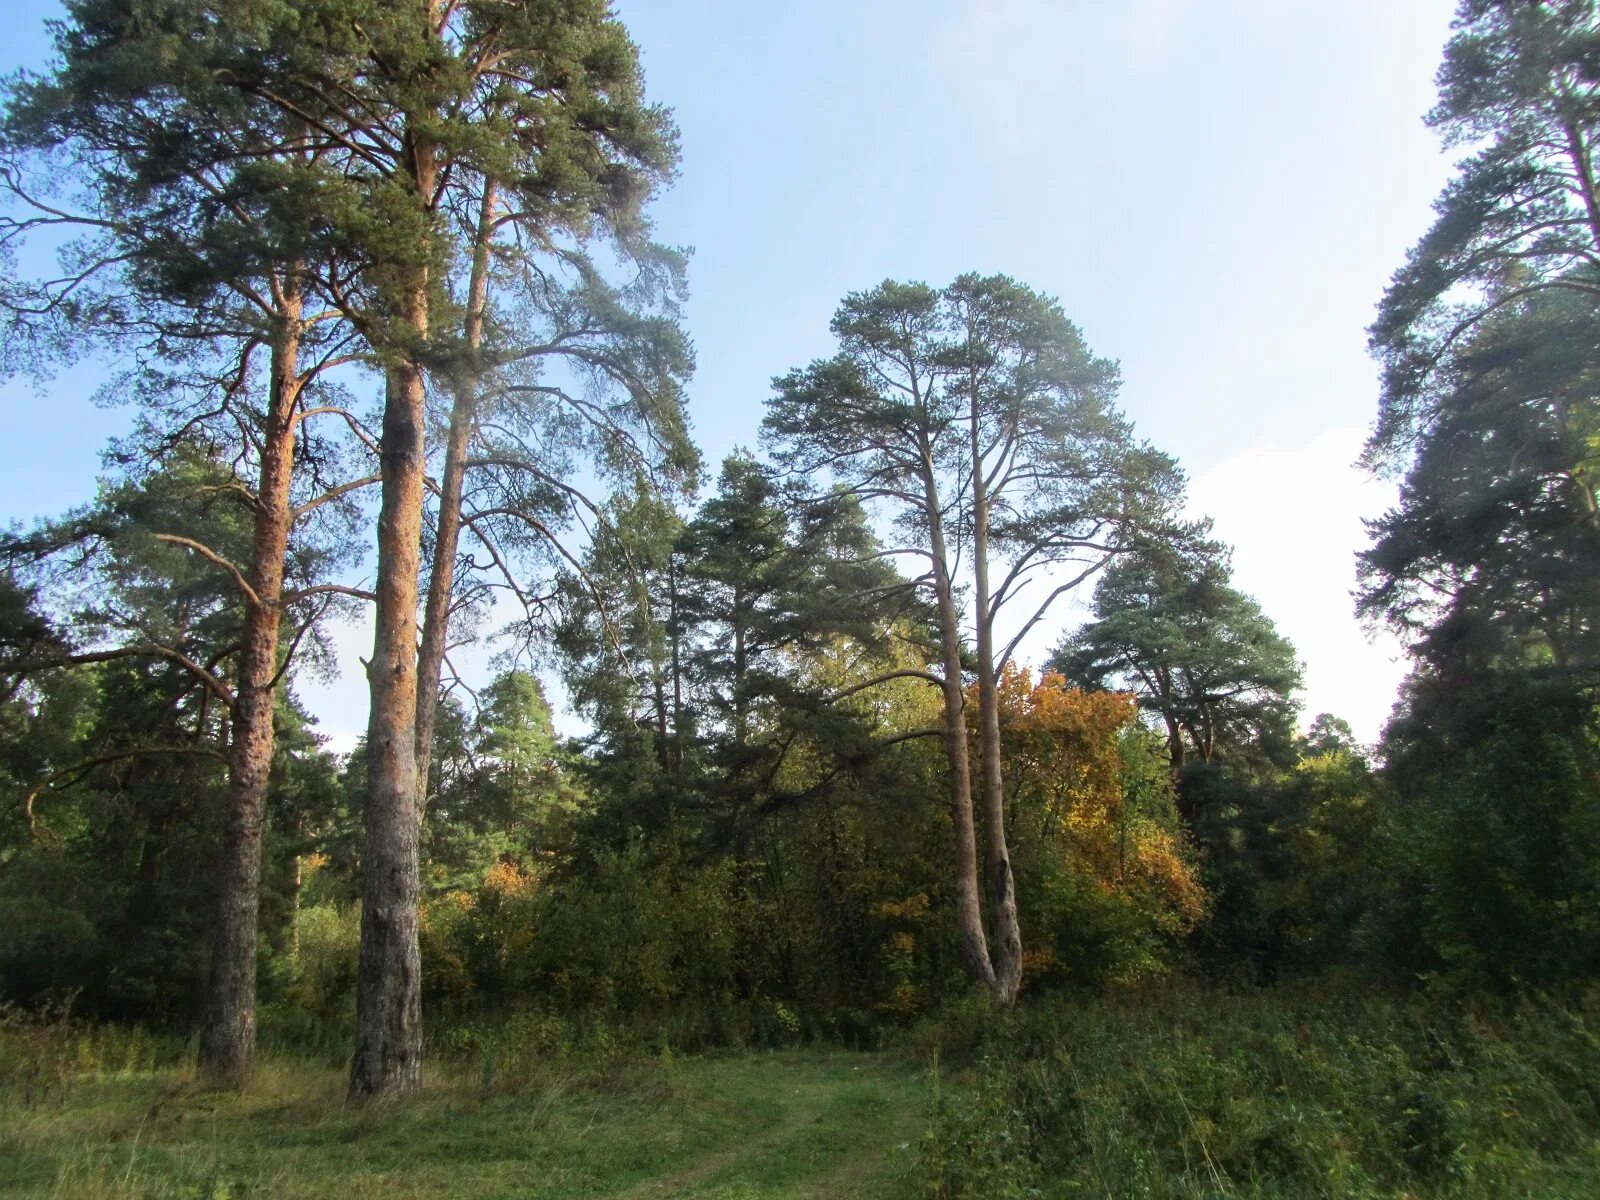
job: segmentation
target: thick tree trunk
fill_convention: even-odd
[[[984,928],[978,876],[968,737],[965,721],[959,619],[948,569],[947,548],[931,467],[924,474],[943,665],[944,741],[950,773],[950,805],[955,844],[954,875],[958,929],[964,957],[972,974],[992,989],[996,982]]]
[[[246,599],[229,754],[228,798],[217,884],[217,905],[210,967],[199,1037],[199,1065],[202,1075],[214,1085],[241,1087],[248,1079],[254,1047],[257,939],[264,809],[274,749],[274,716],[282,590],[292,513],[290,502],[298,377],[300,301],[288,298],[271,354],[271,387],[267,425],[262,439],[256,515],[247,578],[255,595]]]
[[[401,347],[401,359],[388,370],[381,440],[382,495],[378,525],[374,654],[367,668],[371,699],[367,745],[368,785],[364,814],[363,897],[357,989],[357,1030],[349,1093],[352,1099],[413,1094],[419,1085],[421,1053],[419,917],[420,887],[416,724],[418,700],[417,608],[425,479],[425,375],[416,353],[429,334],[429,279],[421,266],[401,299],[401,320],[412,345]],[[437,168],[431,145],[410,141],[407,164],[419,203],[432,205]]]
[[[425,812],[428,799],[432,749],[442,669],[447,646],[453,595],[454,573],[462,523],[462,502],[467,456],[482,383],[482,371],[477,357],[482,345],[488,286],[488,270],[497,194],[494,180],[486,182],[474,245],[464,325],[466,363],[457,374],[443,472],[440,481],[439,512],[418,662],[418,698],[415,728],[418,820]]]
[[[381,441],[382,498],[378,526],[378,560],[375,646],[368,670],[371,699],[368,736],[368,786],[364,812],[363,899],[358,973],[356,1046],[349,1091],[352,1098],[413,1093],[418,1085],[420,1068],[419,837],[415,741],[415,723],[418,699],[416,621],[424,472],[424,379],[421,367],[410,361],[390,368]]]
[[[1021,985],[1021,937],[1006,834],[996,671],[988,573],[988,506],[979,447],[978,424],[975,413],[971,427],[974,454],[973,491],[974,569],[981,746],[982,808],[986,839],[986,865],[990,894],[994,996],[1003,1005],[1014,1003]]]

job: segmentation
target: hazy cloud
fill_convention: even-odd
[[[1389,713],[1406,666],[1400,644],[1386,632],[1371,635],[1353,615],[1356,551],[1368,544],[1361,517],[1375,517],[1395,501],[1395,489],[1353,466],[1365,434],[1361,428],[1332,429],[1302,447],[1250,447],[1194,477],[1190,489],[1192,513],[1213,517],[1218,537],[1234,546],[1234,583],[1255,598],[1297,649],[1306,667],[1305,716],[1327,710],[1347,719],[1362,740],[1375,741]]]

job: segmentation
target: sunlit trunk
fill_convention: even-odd
[[[1021,983],[1021,942],[1013,875],[1007,845],[996,676],[988,572],[988,506],[979,447],[979,424],[976,410],[971,419],[973,462],[973,550],[981,754],[981,799],[985,833],[992,938],[993,992],[999,1003],[1010,1004],[1016,999]]]
[[[418,696],[417,609],[425,477],[425,377],[414,348],[408,347],[388,372],[381,440],[382,495],[377,532],[377,566],[374,651],[367,668],[371,699],[367,744],[368,786],[364,812],[363,898],[357,990],[356,1044],[349,1090],[352,1098],[407,1095],[419,1087],[421,1051],[419,924],[419,840],[416,723]],[[428,272],[419,267],[402,298],[400,317],[406,333],[420,345],[429,333]],[[434,194],[436,170],[432,146],[412,141],[408,147],[408,165],[417,196],[425,200]]]
[[[948,570],[947,546],[930,463],[924,469],[924,485],[929,525],[943,667],[944,741],[950,774],[950,807],[955,843],[954,876],[958,931],[969,972],[990,987],[996,980],[984,929],[978,875],[968,736],[965,723],[960,631],[952,583]]]
[[[271,350],[269,411],[262,441],[256,512],[247,577],[255,596],[246,598],[231,734],[227,807],[218,872],[211,961],[204,999],[198,1049],[200,1073],[214,1085],[241,1086],[248,1078],[254,1048],[257,932],[259,915],[263,817],[274,748],[274,715],[284,567],[292,521],[291,497],[296,405],[299,388],[300,298],[290,294]]]
[[[477,353],[481,350],[488,288],[488,270],[497,190],[492,180],[486,182],[475,239],[464,324],[466,367],[457,374],[443,470],[439,485],[438,520],[418,660],[418,696],[415,730],[418,820],[426,810],[433,741],[442,669],[447,648],[455,569],[462,522],[462,502],[467,458],[474,419],[483,381]]]

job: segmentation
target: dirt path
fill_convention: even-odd
[[[732,1064],[714,1081],[733,1110],[759,1118],[730,1130],[728,1139],[665,1174],[615,1194],[616,1200],[701,1197],[710,1200],[889,1198],[908,1194],[909,1151],[924,1118],[920,1077],[903,1065],[882,1058],[858,1056],[795,1056]]]
[[[652,1197],[672,1197],[697,1195],[702,1184],[735,1168],[760,1162],[819,1118],[814,1111],[797,1109],[791,1112],[782,1126],[745,1143],[729,1145],[701,1157],[661,1178],[647,1181],[616,1195],[615,1200],[645,1200]]]
[[[924,1127],[925,1115],[920,1105],[897,1110],[869,1141],[852,1147],[828,1170],[809,1181],[793,1195],[809,1200],[832,1200],[843,1197],[887,1196],[912,1193],[913,1189],[906,1177],[913,1164],[910,1153]]]

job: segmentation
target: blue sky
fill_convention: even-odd
[[[697,436],[712,466],[733,447],[754,445],[769,377],[829,350],[827,321],[842,295],[892,276],[942,283],[966,270],[1003,271],[1059,298],[1097,353],[1122,361],[1124,407],[1143,434],[1189,470],[1194,504],[1235,547],[1236,578],[1293,639],[1308,667],[1307,711],[1335,710],[1371,739],[1386,716],[1400,672],[1392,642],[1371,643],[1351,616],[1352,553],[1363,540],[1360,517],[1376,515],[1392,492],[1350,466],[1376,405],[1376,375],[1363,334],[1387,278],[1422,231],[1450,164],[1422,122],[1453,5],[1446,0],[825,0],[804,4],[695,0],[622,0],[616,7],[642,49],[650,97],[675,109],[684,144],[681,180],[654,210],[662,239],[694,247],[688,322],[700,359],[691,402]],[[0,454],[0,517],[27,521],[88,498],[102,445],[129,417],[88,403],[92,379],[80,371],[41,395],[10,384]],[[305,696],[340,742],[364,724],[362,682],[306,687]],[[7,70],[44,61],[46,4],[14,13],[0,62]],[[1074,613],[1069,610],[1031,645],[1041,653]],[[340,639],[352,656],[363,638],[354,628]]]

